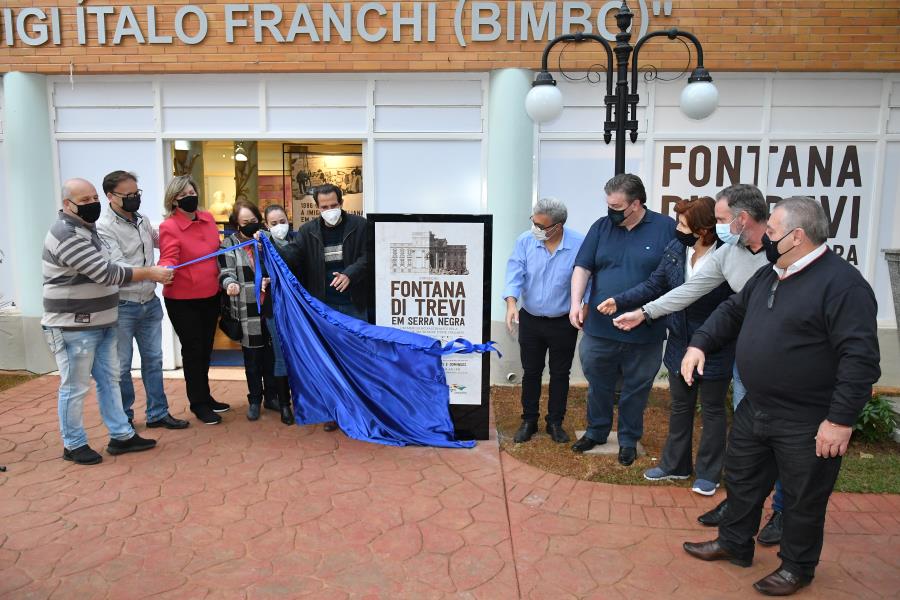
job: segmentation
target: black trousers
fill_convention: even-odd
[[[725,454],[725,447],[727,426],[725,405],[730,379],[712,381],[701,378],[699,385],[687,386],[681,376],[676,373],[670,373],[671,408],[668,435],[659,465],[662,470],[669,474],[690,476],[695,467],[697,478],[718,483],[721,476]],[[701,404],[703,429],[695,463],[692,464],[692,435],[698,395]]]
[[[186,389],[191,411],[197,414],[211,410],[210,403],[211,399],[208,376],[210,360],[220,310],[218,296],[208,298],[180,300],[166,298],[165,303],[168,315],[181,344],[181,353]]]
[[[570,371],[576,346],[578,331],[569,322],[568,315],[554,318],[537,317],[523,310],[519,311],[519,337],[520,353],[523,370],[522,393],[521,399],[523,410],[522,419],[528,421],[537,421],[540,415],[539,405],[545,360],[549,349],[549,371],[550,377],[548,411],[546,418],[548,423],[561,423],[565,415],[568,395]]]
[[[719,529],[719,542],[738,557],[751,558],[754,550],[754,536],[758,530],[764,502],[779,476],[784,490],[783,533],[779,555],[784,568],[797,575],[813,577],[822,549],[826,508],[840,469],[841,458],[820,458],[815,455],[815,438],[820,423],[805,423],[773,418],[753,406],[752,391],[737,408],[728,441],[725,465],[725,479],[728,491],[728,505]]]
[[[267,345],[253,348],[242,346],[245,373],[248,389],[248,400],[250,404],[260,404],[264,397],[272,401],[278,396],[274,376],[274,356],[270,340],[267,340]]]

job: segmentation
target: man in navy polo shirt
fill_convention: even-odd
[[[647,321],[647,326],[625,332],[615,327],[612,322],[613,316],[604,315],[592,309],[583,323],[581,303],[589,280],[593,277],[590,306],[595,307],[603,301],[646,280],[660,262],[665,247],[674,238],[675,220],[647,209],[645,188],[640,178],[632,174],[619,174],[606,183],[608,216],[598,219],[591,227],[576,258],[572,277],[570,323],[585,332],[578,350],[583,371],[589,383],[587,432],[571,447],[576,452],[583,452],[606,442],[611,430],[616,383],[620,374],[624,378],[619,400],[618,435],[619,449],[618,460],[624,466],[632,465],[636,457],[636,446],[643,433],[643,414],[653,381],[660,368],[665,330],[665,323]]]

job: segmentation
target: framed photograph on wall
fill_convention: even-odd
[[[344,203],[344,210],[352,214],[362,215],[363,198],[362,153],[332,153],[313,151],[307,145],[283,144],[284,162],[284,177],[290,180],[290,186],[285,186],[285,205],[292,205],[292,219],[295,227],[318,217],[318,211],[311,196],[312,191],[317,187],[326,184],[332,184],[341,189]]]

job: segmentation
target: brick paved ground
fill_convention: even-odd
[[[255,424],[245,420],[242,383],[216,382],[213,395],[237,406],[217,428],[194,424],[186,431],[148,431],[161,445],[146,453],[105,458],[102,466],[82,467],[62,461],[56,414],[56,377],[44,377],[0,394],[0,462],[10,469],[0,476],[0,598],[248,598],[569,598],[753,598],[751,583],[778,565],[774,550],[762,548],[752,569],[693,561],[680,550],[681,541],[709,539],[714,533],[695,524],[694,516],[716,503],[680,488],[614,486],[570,480],[545,473],[499,453],[496,441],[484,442],[473,451],[385,447],[357,442],[315,427],[283,427],[271,411]],[[900,588],[900,496],[838,494],[832,499],[822,564],[813,587],[800,593],[801,598],[875,598],[895,596]],[[91,442],[98,451],[108,440],[90,398],[86,421]],[[186,416],[182,382],[165,382],[177,416]]]

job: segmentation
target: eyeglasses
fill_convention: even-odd
[[[124,194],[113,191],[109,193],[120,198],[133,197],[137,196],[138,197],[142,196],[142,191],[143,190],[139,189],[138,190],[132,193],[128,194]]]
[[[780,279],[776,278],[771,287],[770,291],[768,295],[767,306],[770,311],[773,307],[775,298],[775,295]]]
[[[530,218],[531,223],[541,231],[545,231],[554,227],[559,224],[558,222],[547,226],[540,225],[539,223],[534,222],[533,218]]]

